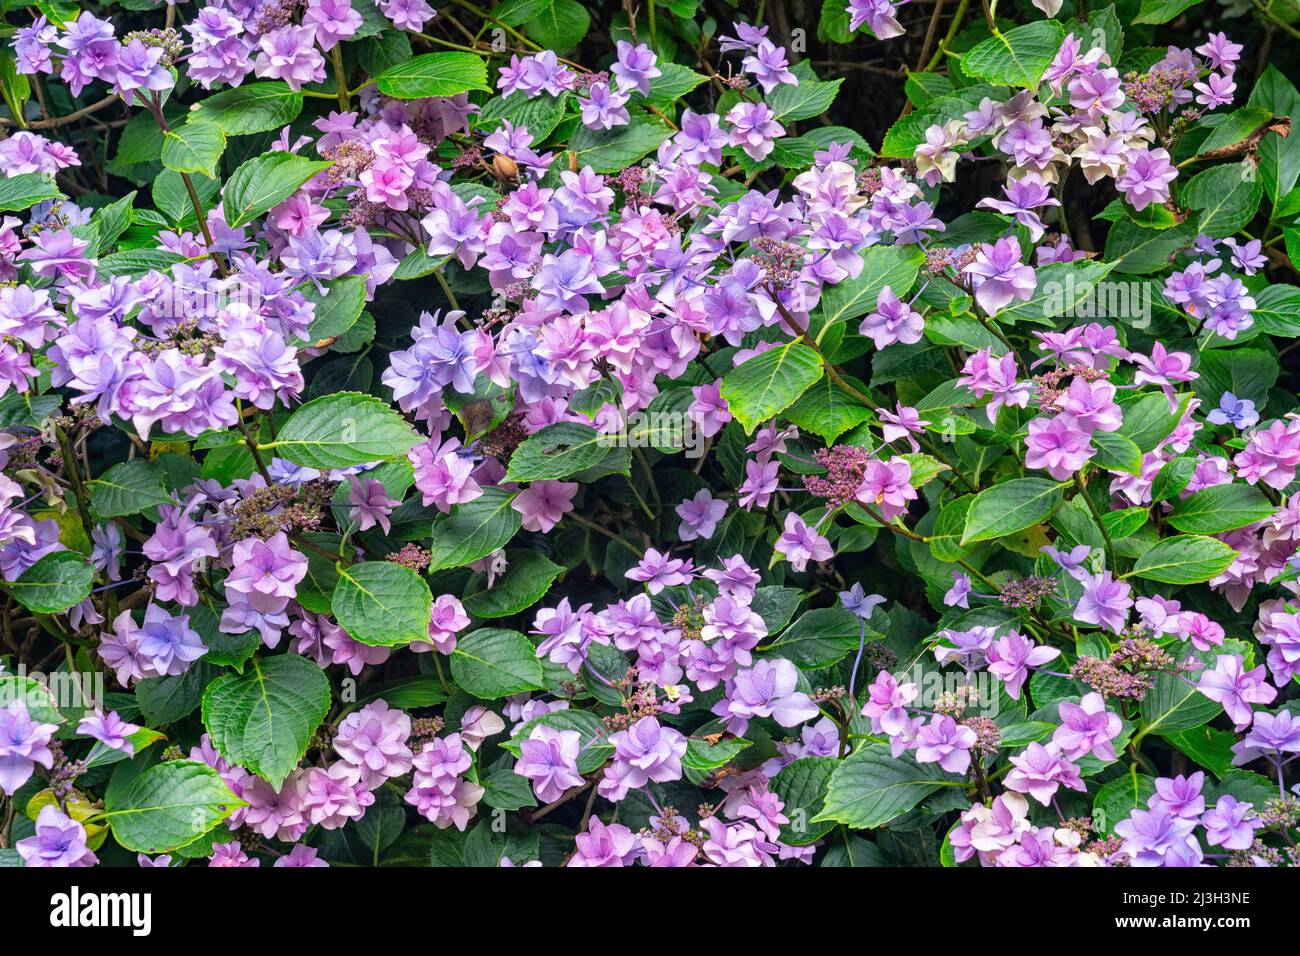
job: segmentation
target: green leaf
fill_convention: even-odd
[[[1225,116],[1220,117],[1221,121],[1215,126],[1199,148],[1198,155],[1202,156],[1242,144],[1254,133],[1273,119],[1272,111],[1264,107],[1250,106],[1233,111]]]
[[[803,593],[797,588],[774,586],[764,586],[756,589],[750,608],[762,618],[769,634],[775,634],[782,630],[790,621],[803,598]]]
[[[879,845],[860,836],[849,833],[842,840],[830,842],[826,852],[818,865],[822,867],[849,868],[873,868],[888,867],[897,865],[893,860]]]
[[[1123,421],[1117,433],[1131,440],[1143,454],[1152,450],[1172,432],[1179,422],[1187,396],[1176,396],[1179,400],[1176,409],[1171,413],[1168,399],[1161,393],[1148,393],[1132,401],[1122,402]]]
[[[770,788],[784,803],[783,812],[789,822],[782,827],[781,842],[795,846],[805,846],[816,842],[832,830],[836,824],[831,820],[815,824],[809,822],[821,813],[831,777],[840,762],[832,757],[806,757],[797,760],[784,768],[772,779]]]
[[[295,91],[281,80],[247,84],[220,92],[202,101],[190,119],[210,122],[221,128],[227,136],[242,135],[277,130],[291,123],[301,112],[304,98],[301,90]]]
[[[92,220],[98,231],[100,250],[111,248],[126,229],[132,224],[133,204],[137,193],[133,191],[120,199],[97,209]]]
[[[101,257],[98,261],[98,273],[103,278],[108,279],[120,276],[135,278],[141,277],[151,271],[168,272],[173,265],[185,261],[183,256],[166,250],[156,249],[133,249],[115,253]]]
[[[491,91],[487,81],[485,60],[475,54],[452,51],[445,51],[419,55],[392,67],[374,78],[375,84],[381,93],[397,99],[421,99],[429,97],[448,97],[473,90]]]
[[[1226,654],[1238,654],[1247,657],[1251,652],[1251,646],[1240,640],[1229,639],[1205,652],[1193,650],[1190,656],[1204,665],[1204,670],[1193,673],[1189,681],[1186,674],[1158,673],[1152,686],[1143,699],[1141,709],[1143,735],[1154,733],[1164,735],[1199,727],[1213,719],[1221,712],[1221,705],[1200,693],[1194,682],[1205,669],[1213,670],[1218,656]]]
[[[1040,79],[1059,51],[1065,35],[1064,28],[1054,20],[1040,20],[1002,33],[995,31],[994,35],[978,44],[962,57],[961,64],[965,74],[990,83],[1024,87],[1033,90],[1037,89]]]
[[[802,80],[796,85],[782,84],[764,98],[775,115],[775,119],[783,124],[822,115],[828,112],[838,93],[844,79],[838,79],[831,81]]]
[[[649,101],[659,104],[667,104],[690,93],[701,84],[707,81],[707,77],[679,64],[661,61],[657,65],[662,74],[649,80],[650,90]]]
[[[555,97],[544,95],[530,98],[524,91],[516,91],[504,97],[495,97],[487,101],[475,119],[475,126],[490,130],[500,127],[500,120],[507,120],[515,127],[526,126],[537,142],[543,141],[557,126],[565,114],[567,96]]]
[[[1255,296],[1257,305],[1251,312],[1256,327],[1262,332],[1272,335],[1289,338],[1300,337],[1300,288],[1283,284],[1271,284]]]
[[[588,165],[597,173],[616,173],[634,164],[653,151],[672,135],[672,130],[656,121],[636,116],[630,123],[607,130],[591,130],[584,126],[575,130],[569,142],[570,148],[576,152],[579,166]]]
[[[1063,501],[1063,483],[1039,478],[1014,479],[994,486],[978,494],[967,512],[965,527],[960,544],[965,544],[997,538],[1016,533],[1046,521]]]
[[[1119,471],[1135,475],[1140,474],[1142,463],[1142,453],[1135,442],[1119,432],[1095,432],[1091,437],[1091,441],[1097,452],[1092,462],[1105,470]]]
[[[853,36],[848,28],[850,21],[847,6],[839,0],[823,0],[817,28],[817,38],[827,43],[846,44],[852,42]]]
[[[1196,535],[1180,535],[1161,541],[1140,556],[1129,575],[1163,583],[1183,585],[1208,581],[1228,568],[1238,556],[1238,552],[1217,539]]]
[[[157,462],[146,459],[133,459],[110,467],[98,478],[90,482],[91,497],[90,506],[93,515],[100,519],[134,515],[172,500],[164,485],[164,472]]]
[[[151,191],[155,205],[172,223],[197,226],[197,216],[188,190],[179,173],[163,168],[152,182]],[[221,185],[217,179],[200,174],[191,176],[191,182],[202,207],[206,208],[219,192]]]
[[[542,689],[543,685],[543,670],[533,645],[521,632],[501,628],[483,628],[460,637],[450,659],[451,672],[457,684],[468,693],[481,699],[497,699],[526,691]]]
[[[215,123],[192,119],[178,128],[167,131],[164,135],[161,157],[164,166],[180,173],[202,173],[210,177],[217,177],[220,158],[226,147],[226,138],[222,129]]]
[[[146,854],[169,853],[193,843],[227,819],[237,808],[247,805],[232,793],[215,769],[199,761],[180,760],[159,763],[143,771],[120,787],[110,786],[106,794],[103,818],[108,824],[117,843],[127,850]]]
[[[63,198],[63,194],[55,184],[53,177],[43,173],[31,172],[0,179],[0,211],[21,211],[46,200]]]
[[[536,807],[538,804],[529,780],[515,772],[513,766],[495,768],[482,778],[482,785],[484,789],[483,802],[494,809],[513,811],[526,807]]]
[[[1056,725],[1050,722],[1042,721],[1025,721],[1006,726],[1001,729],[1000,740],[1002,747],[1022,747],[1034,742],[1039,742],[1043,740],[1054,732]]]
[[[1252,486],[1233,484],[1224,484],[1201,489],[1175,505],[1173,512],[1166,518],[1167,522],[1178,531],[1203,534],[1216,534],[1238,529],[1270,517],[1277,509],[1260,490]]]
[[[1154,779],[1144,774],[1133,775],[1125,774],[1101,786],[1094,801],[1093,818],[1100,833],[1107,834],[1113,832],[1114,824],[1129,817],[1134,809],[1146,808],[1147,801],[1155,792]]]
[[[1016,302],[997,314],[998,322],[1027,322],[1054,326],[1056,317],[1065,316],[1089,318],[1095,315],[1116,316],[1132,315],[1143,305],[1131,288],[1135,283],[1102,283],[1112,269],[1112,264],[1085,260],[1068,263],[1051,263],[1036,270],[1036,289],[1028,300]],[[1093,314],[1080,314],[1095,303],[1100,306]],[[1111,301],[1100,301],[1104,293]]]
[[[1197,369],[1200,375],[1193,387],[1206,407],[1218,406],[1223,393],[1230,391],[1239,398],[1251,399],[1258,407],[1267,404],[1270,390],[1278,380],[1280,368],[1276,351],[1261,348],[1240,347],[1208,349],[1201,354]]]
[[[432,597],[428,586],[422,577],[413,570],[389,561],[369,561],[338,568],[338,582],[333,592],[331,607],[339,625],[358,642],[374,646],[398,646],[428,639]]]
[[[15,702],[22,702],[32,720],[42,723],[61,724],[66,720],[58,708],[55,696],[47,680],[38,680],[34,677],[20,676],[12,672],[0,672],[0,710]]]
[[[322,470],[347,467],[401,457],[421,441],[419,436],[404,419],[385,402],[374,396],[350,392],[340,392],[309,401],[294,412],[275,440],[264,447],[295,464]]]
[[[862,634],[862,621],[850,612],[838,607],[812,609],[801,615],[777,640],[765,648],[805,669],[816,669],[833,665],[857,647]],[[866,633],[867,640],[879,640],[883,635],[868,628]]]
[[[1174,255],[1194,242],[1197,232],[1195,217],[1189,217],[1188,221],[1169,229],[1155,229],[1143,227],[1128,221],[1115,222],[1107,233],[1104,258],[1112,264],[1114,271],[1124,274],[1144,275],[1158,272],[1168,267]]]
[[[823,375],[822,359],[815,350],[798,342],[793,341],[751,358],[725,374],[721,388],[721,395],[728,405],[732,414],[748,433],[752,433],[758,425],[787,408]]]
[[[501,488],[484,488],[481,497],[465,503],[452,506],[451,513],[434,519],[430,546],[431,557],[430,572],[462,567],[489,555],[504,546],[521,527],[521,516],[511,505],[516,495]]]
[[[209,684],[202,699],[202,720],[215,747],[230,763],[238,764],[266,779],[277,788],[302,759],[309,743],[329,709],[331,694],[330,681],[317,665],[301,655],[289,653],[263,659],[253,658],[243,674],[223,673]]]
[[[862,254],[863,267],[857,277],[846,279],[823,290],[821,300],[810,321],[810,334],[820,342],[826,329],[838,322],[850,320],[866,314],[875,308],[878,296],[883,288],[888,287],[900,298],[905,297],[915,281],[925,256],[917,246],[871,246]]]
[[[1300,175],[1300,139],[1293,135],[1283,137],[1271,132],[1259,142],[1255,157],[1259,164],[1259,177],[1265,192],[1275,207],[1281,207],[1284,199],[1293,190]],[[1270,64],[1253,86],[1248,101],[1249,107],[1264,107],[1272,116],[1289,117],[1294,121],[1300,114],[1300,91],[1274,66]],[[1275,208],[1274,219],[1286,218]]]
[[[844,432],[874,417],[873,412],[850,396],[829,378],[823,377],[804,393],[795,403],[785,410],[786,417],[802,429],[818,435],[830,445]]]
[[[240,634],[226,633],[220,629],[219,617],[220,611],[209,598],[202,598],[199,604],[188,611],[190,625],[199,635],[207,650],[202,662],[213,665],[233,667],[242,671],[244,663],[261,647],[261,634],[253,627]]]
[[[1163,734],[1164,739],[1190,758],[1199,766],[1203,767],[1221,779],[1232,770],[1234,755],[1233,748],[1237,741],[1235,734],[1229,731],[1202,725],[1175,732]]]
[[[590,426],[574,422],[560,422],[545,427],[521,443],[510,457],[506,480],[513,482],[526,482],[567,478],[595,465],[605,458],[611,446],[610,438],[599,433]]]
[[[516,550],[507,553],[508,563],[505,576],[485,590],[466,596],[462,602],[467,613],[479,618],[492,618],[503,617],[518,613],[532,606],[544,596],[557,576],[565,569],[538,552],[527,550]]]
[[[1132,21],[1136,24],[1148,24],[1157,25],[1166,23],[1173,19],[1186,10],[1198,4],[1202,0],[1142,0],[1138,14]]]
[[[200,705],[204,689],[213,677],[213,669],[206,660],[200,659],[181,675],[142,679],[135,686],[136,697],[142,713],[150,724],[160,726],[173,723],[189,715]]]
[[[935,764],[920,767],[909,752],[898,758],[891,756],[889,744],[871,743],[845,758],[832,774],[822,810],[810,822],[831,821],[844,824],[854,829],[870,829],[882,826],[912,809],[924,798],[941,787],[954,784],[957,779],[943,773]]]
[[[9,109],[11,116],[21,116],[25,114],[26,105],[30,101],[31,91],[31,84],[27,74],[17,72],[16,60],[12,46],[6,45],[0,51],[0,93]]]
[[[751,741],[742,738],[732,737],[721,739],[715,744],[691,736],[688,740],[687,750],[682,759],[683,767],[700,772],[708,772],[723,767],[742,751],[751,745]]]
[[[548,0],[542,9],[524,23],[524,27],[529,36],[542,46],[558,52],[566,51],[577,45],[586,35],[590,27],[590,15],[585,7],[577,0]]]
[[[331,165],[328,161],[316,161],[281,150],[245,161],[231,176],[224,189],[222,203],[227,221],[232,228],[251,222],[291,196],[317,173]]]
[[[347,332],[359,318],[366,302],[366,275],[350,275],[337,278],[329,283],[325,295],[318,291],[314,284],[309,283],[301,289],[304,298],[315,305],[315,317],[306,335],[305,342],[310,345],[326,340],[335,339]]]
[[[46,554],[21,574],[18,580],[9,584],[8,588],[18,602],[31,611],[38,613],[58,613],[75,606],[89,596],[94,577],[94,568],[77,552],[66,550]]]
[[[1231,236],[1249,223],[1258,210],[1262,196],[1262,187],[1254,164],[1248,161],[1214,166],[1193,176],[1180,191],[1181,203],[1188,208],[1200,211],[1199,230],[1214,239]]]

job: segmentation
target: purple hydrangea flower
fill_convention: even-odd
[[[13,700],[0,710],[0,791],[11,797],[31,776],[37,764],[51,770],[54,757],[49,745],[58,725],[39,722],[32,719],[23,700]]]
[[[87,848],[87,835],[83,826],[66,815],[54,804],[48,804],[42,808],[35,823],[35,835],[18,841],[14,846],[26,866],[45,868],[84,867],[94,866],[98,861],[94,853]]]

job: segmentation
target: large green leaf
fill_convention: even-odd
[[[505,576],[486,589],[466,596],[462,603],[467,613],[480,618],[493,618],[509,616],[529,608],[543,597],[556,577],[564,571],[563,567],[553,562],[539,552],[528,550],[507,551],[508,564]]]
[[[803,846],[815,843],[836,826],[833,821],[810,822],[822,811],[831,776],[840,764],[832,757],[806,757],[795,761],[781,770],[771,781],[771,789],[784,803],[783,812],[789,822],[782,827],[781,841],[790,845]]]
[[[936,764],[919,766],[909,752],[895,759],[891,754],[889,745],[871,743],[845,758],[832,774],[822,810],[810,822],[831,821],[844,824],[854,829],[868,829],[880,827],[914,808],[921,800],[941,787],[956,785],[957,779],[944,773]]]
[[[341,336],[354,326],[362,312],[366,301],[366,275],[351,275],[338,278],[329,283],[325,294],[321,294],[313,284],[307,284],[302,291],[303,296],[315,306],[315,316],[306,336],[306,342],[312,344]]]
[[[835,99],[843,82],[841,78],[830,81],[802,80],[796,85],[782,84],[766,96],[766,102],[773,111],[775,119],[783,124],[822,115],[828,112]]]
[[[43,173],[32,172],[19,174],[5,178],[0,178],[0,211],[21,211],[45,200],[62,198],[62,193],[55,184],[52,177]]]
[[[1181,203],[1187,208],[1200,211],[1199,230],[1214,239],[1230,236],[1249,223],[1257,211],[1262,197],[1262,188],[1254,163],[1246,162],[1217,165],[1194,175],[1180,191]]]
[[[370,645],[395,646],[427,640],[432,598],[428,585],[416,571],[389,561],[368,561],[337,568],[338,580],[332,595],[332,610],[339,625],[359,642]]]
[[[888,286],[898,297],[904,297],[915,281],[924,258],[923,252],[916,246],[876,245],[862,253],[863,267],[857,276],[825,288],[817,308],[811,317],[810,334],[819,340],[828,328],[838,322],[850,320],[866,314],[874,309],[881,290]]]
[[[811,387],[793,404],[785,410],[786,418],[803,429],[821,437],[830,445],[844,432],[873,418],[874,414],[869,408],[847,393],[829,378],[824,377]]]
[[[323,470],[348,467],[403,456],[420,441],[419,436],[404,419],[385,402],[374,396],[350,392],[340,392],[307,402],[293,413],[275,440],[265,446],[279,456],[300,465]]]
[[[590,426],[575,422],[559,422],[543,428],[520,444],[511,455],[506,480],[513,482],[526,482],[567,478],[595,465],[605,458],[611,446],[610,437],[602,435]]]
[[[436,518],[433,523],[430,546],[431,558],[430,571],[462,567],[489,555],[504,546],[521,527],[521,515],[511,506],[516,494],[499,488],[485,488],[481,496],[471,501],[453,506],[450,514]]]
[[[233,227],[248,224],[288,198],[317,173],[330,166],[328,161],[316,161],[289,152],[277,151],[245,161],[231,176],[222,195],[222,204],[227,221]]]
[[[1167,584],[1186,585],[1207,581],[1226,570],[1238,556],[1238,552],[1218,539],[1197,535],[1180,535],[1161,541],[1140,556],[1130,575]]]
[[[250,661],[243,674],[225,673],[211,681],[202,698],[202,720],[216,749],[232,763],[241,765],[277,787],[300,762],[310,741],[330,707],[331,691],[329,679],[315,663],[299,655],[291,653]]]
[[[597,173],[615,173],[636,163],[651,152],[672,135],[672,130],[658,122],[639,117],[629,123],[609,130],[591,130],[584,126],[579,127],[570,139],[569,147],[576,152],[578,164],[589,166]]]
[[[220,158],[226,147],[226,137],[221,127],[214,123],[192,118],[183,125],[165,132],[161,155],[163,164],[168,168],[181,173],[202,173],[210,177],[217,176]]]
[[[772,643],[764,647],[776,655],[790,660],[801,668],[812,669],[827,667],[839,661],[850,651],[857,648],[863,632],[861,620],[844,608],[830,607],[810,610],[803,614]],[[866,640],[878,640],[883,636],[874,630],[867,629]]]
[[[1147,801],[1155,792],[1154,779],[1144,774],[1133,775],[1125,774],[1101,786],[1095,797],[1093,818],[1098,831],[1104,834],[1111,833],[1115,823],[1128,818],[1134,809],[1146,808]]]
[[[1132,20],[1136,24],[1163,24],[1172,20],[1187,9],[1198,4],[1202,0],[1142,0],[1137,16]]]
[[[1252,486],[1233,484],[1224,484],[1201,489],[1175,505],[1173,512],[1167,518],[1167,523],[1179,531],[1202,534],[1217,534],[1233,530],[1267,519],[1277,510],[1260,490]]]
[[[1198,232],[1194,215],[1180,225],[1165,229],[1147,228],[1126,220],[1114,223],[1107,232],[1104,259],[1112,265],[1113,270],[1123,274],[1146,275],[1158,272],[1168,267],[1176,253],[1192,245]]]
[[[21,605],[36,613],[55,613],[64,611],[86,599],[90,592],[94,577],[94,570],[81,554],[65,549],[45,555],[24,571],[15,582],[9,583],[8,588]]]
[[[1062,502],[1064,493],[1062,483],[1040,478],[1024,478],[1007,481],[980,492],[968,508],[961,545],[1007,536],[1046,521]]]
[[[787,408],[824,374],[821,357],[814,349],[798,342],[791,342],[750,358],[724,376],[720,394],[747,433],[752,433],[758,425]]]
[[[598,716],[589,710],[566,709],[548,713],[529,721],[515,731],[510,739],[502,742],[502,748],[518,757],[520,753],[520,743],[528,739],[535,727],[546,726],[559,731],[571,730],[579,732],[581,747],[577,760],[578,772],[588,775],[601,767],[612,753],[614,748],[608,741],[610,730]]]
[[[962,57],[961,64],[964,73],[992,84],[1002,84],[1037,89],[1040,79],[1059,51],[1065,35],[1064,28],[1054,20],[1042,20],[1014,28],[1004,33],[995,30],[994,35],[978,44]]]
[[[120,786],[110,786],[106,792],[103,819],[109,826],[117,843],[127,850],[146,854],[169,853],[193,843],[220,824],[245,803],[232,793],[215,769],[202,762],[187,760],[161,762],[148,768]]]
[[[1142,723],[1141,732],[1143,736],[1153,733],[1164,735],[1197,728],[1215,718],[1221,711],[1221,705],[1198,691],[1196,684],[1199,675],[1194,672],[1189,680],[1186,674],[1162,673],[1156,675],[1153,685],[1141,702]],[[1250,655],[1251,647],[1243,641],[1228,638],[1222,645],[1212,647],[1207,651],[1192,651],[1191,656],[1203,664],[1203,669],[1213,670],[1218,656],[1227,654]]]
[[[485,60],[474,54],[451,51],[443,51],[416,56],[394,66],[375,77],[375,84],[381,93],[397,99],[421,99],[429,97],[448,97],[473,90],[490,90],[487,81]]]
[[[1027,322],[1054,326],[1057,316],[1089,318],[1091,314],[1081,314],[1087,306],[1094,306],[1096,315],[1114,318],[1134,315],[1145,303],[1132,288],[1136,283],[1101,283],[1113,268],[1109,263],[1083,260],[1069,263],[1051,263],[1036,270],[1036,289],[1028,300],[1016,302],[997,314],[998,322]]]
[[[109,468],[98,478],[90,482],[91,496],[90,506],[94,515],[100,519],[139,514],[145,510],[168,502],[172,499],[164,487],[164,473],[158,462],[140,458],[120,463]]]
[[[294,90],[281,80],[246,84],[222,91],[202,101],[191,118],[209,121],[217,125],[229,136],[277,130],[291,123],[301,112],[304,98],[301,90]]]
[[[1293,135],[1282,136],[1275,132],[1267,134],[1259,143],[1255,157],[1259,164],[1259,177],[1264,190],[1276,208],[1293,189],[1300,175],[1300,139]],[[1294,121],[1300,114],[1300,93],[1275,65],[1269,65],[1253,86],[1248,101],[1250,107],[1263,107],[1271,116],[1289,117]]]
[[[542,667],[532,643],[520,632],[499,628],[482,628],[459,638],[450,660],[452,675],[460,687],[468,693],[482,699],[496,699],[531,690],[541,689],[543,681]]]

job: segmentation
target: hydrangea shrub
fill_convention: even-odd
[[[772,0],[758,19],[713,0],[587,4],[567,0],[231,0],[86,4],[42,0],[7,12],[0,84],[0,863],[10,866],[436,866],[1285,865],[1295,862],[1300,505],[1295,343],[1300,334],[1300,137],[1292,136],[1295,11],[1182,0],[1008,3]]]

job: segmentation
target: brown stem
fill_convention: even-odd
[[[26,129],[48,129],[61,127],[76,122],[97,112],[109,106],[118,101],[118,97],[114,94],[106,97],[96,102],[64,116],[34,120],[26,125]],[[16,126],[21,125],[16,120],[6,117],[0,117],[0,126]]]

